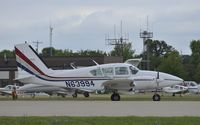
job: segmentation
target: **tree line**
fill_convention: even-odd
[[[100,50],[82,50],[75,52],[69,49],[61,50],[63,49],[58,49],[47,47],[42,49],[42,52],[38,54],[44,57],[46,57],[50,56],[50,51],[52,48],[52,56],[67,56],[65,57],[74,56],[122,56],[124,61],[131,58],[141,58],[148,55],[150,64],[149,67],[150,70],[166,72],[167,73],[178,76],[184,79],[185,80],[193,80],[197,82],[200,82],[200,40],[192,40],[190,43],[190,48],[193,54],[189,55],[182,55],[173,47],[169,45],[164,41],[154,40],[149,39],[144,43],[146,44],[148,53],[146,52],[141,53],[140,55],[136,55],[135,52],[132,48],[132,42],[124,43],[121,45],[116,45],[112,51],[108,53]],[[7,50],[3,50],[1,51],[0,52],[0,57],[13,57],[15,56],[14,51]]]
[[[147,45],[147,49],[149,53],[150,66],[150,70],[160,71],[164,72],[181,77],[182,78],[185,80],[190,80],[198,82],[200,82],[200,40],[192,40],[190,43],[190,48],[192,52],[192,54],[190,55],[181,55],[176,49],[169,45],[164,41],[154,40],[149,39],[144,43]],[[142,54],[146,54],[148,53],[143,53],[138,57],[142,57]]]

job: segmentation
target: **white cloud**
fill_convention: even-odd
[[[149,27],[154,33],[154,39],[166,40],[165,41],[184,53],[190,54],[189,43],[192,39],[199,39],[200,31],[198,27],[200,26],[200,16],[198,16],[200,11],[200,1],[196,0],[176,0],[172,1],[164,0],[152,0],[154,1],[141,0],[109,1],[103,0],[99,1],[87,0],[82,1],[82,0],[71,1],[67,0],[60,0],[56,1],[52,0],[19,0],[15,1],[7,0],[0,0],[0,15],[1,19],[0,26],[0,43],[7,42],[7,44],[1,46],[0,50],[5,49],[12,49],[14,44],[25,41],[34,41],[36,40],[43,41],[41,47],[45,47],[49,45],[49,25],[51,21],[54,28],[53,33],[54,46],[57,48],[67,48],[75,50],[84,49],[97,49],[108,50],[112,47],[105,46],[104,36],[106,33],[113,34],[113,28],[115,23],[119,32],[120,22],[123,19],[123,32],[129,33],[130,38],[137,53],[141,52],[142,48],[142,41],[139,37],[140,28],[146,28],[146,16],[149,16]]]

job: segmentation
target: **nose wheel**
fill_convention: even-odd
[[[111,96],[111,100],[114,101],[120,101],[120,95],[117,93],[113,93]]]
[[[159,94],[154,94],[152,99],[154,100],[152,101],[160,101],[161,98]]]

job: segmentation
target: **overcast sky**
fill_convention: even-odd
[[[184,54],[191,54],[189,46],[191,40],[196,40],[200,39],[200,0],[70,0],[0,0],[0,50],[7,49],[12,50],[15,44],[27,41],[36,48],[32,41],[38,41],[44,42],[38,46],[40,49],[49,46],[49,25],[52,24],[53,28],[53,47],[61,49],[70,49],[76,51],[82,49],[97,49],[105,51],[111,51],[113,47],[105,44],[105,34],[109,34],[110,38],[114,37],[114,25],[116,25],[117,35],[120,35],[120,21],[123,20],[123,34],[129,34],[129,40],[133,43],[133,48],[137,53],[141,53],[143,48],[142,41],[139,37],[140,29],[146,29],[146,19],[148,15],[149,23],[149,30],[153,31],[154,35],[153,39],[158,40],[163,40]]]

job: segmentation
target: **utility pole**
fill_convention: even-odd
[[[50,27],[50,56],[52,56],[52,37],[53,33],[52,35],[53,29],[54,28],[50,25],[49,29]]]
[[[38,53],[39,44],[43,43],[44,42],[34,41],[33,42],[35,45],[36,43],[36,52]]]

